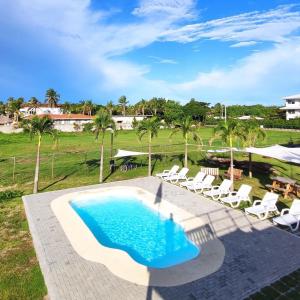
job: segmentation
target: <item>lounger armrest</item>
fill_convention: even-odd
[[[165,174],[170,172],[170,170],[163,170],[163,172],[161,173]]]
[[[253,206],[260,204],[261,204],[262,200],[256,200],[253,202]]]
[[[230,196],[236,196],[237,194],[237,192],[235,191],[231,192],[227,195]]]
[[[282,209],[282,210],[280,214],[281,216],[289,212],[291,210],[289,208],[286,208]]]
[[[220,186],[218,184],[217,186],[213,186],[212,185],[211,190],[215,190],[220,188]]]
[[[188,180],[186,181],[193,181],[194,179],[194,177],[190,177],[186,179]]]

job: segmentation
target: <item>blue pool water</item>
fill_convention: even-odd
[[[84,222],[89,228],[99,243],[107,247],[120,249],[126,251],[135,261],[149,267],[156,268],[164,268],[176,265],[192,259],[198,256],[200,252],[199,248],[188,239],[182,227],[169,218],[166,218],[142,203],[136,196],[105,196],[98,199],[80,200],[72,200],[71,205]]]

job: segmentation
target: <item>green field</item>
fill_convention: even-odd
[[[0,203],[0,299],[42,299],[46,292],[41,273],[34,253],[21,200],[17,198]],[[58,148],[54,149],[51,138],[45,137],[43,141],[41,150],[42,154],[40,180],[40,192],[98,183],[99,171],[99,144],[90,133],[60,133]],[[26,134],[14,134],[10,135],[0,134],[0,191],[8,189],[20,190],[28,194],[32,191],[35,162],[36,141],[31,141]],[[153,174],[176,164],[183,165],[183,141],[180,135],[169,138],[170,130],[161,130],[158,137],[154,139],[153,156]],[[104,177],[106,182],[143,176],[147,175],[147,157],[143,156],[132,158],[131,161],[139,164],[138,168],[124,173],[119,169],[111,175],[109,168],[110,153],[109,149],[110,139],[107,134],[106,142]],[[203,140],[205,147],[200,147],[194,144],[189,147],[189,161],[190,175],[195,175],[201,166],[209,166],[205,150],[213,132],[213,128],[201,128],[199,132]],[[118,149],[122,149],[147,152],[146,141],[139,141],[134,131],[120,131],[115,139],[114,152]],[[300,181],[300,167],[273,159],[254,156],[253,160],[257,162],[270,163],[278,174],[294,178]],[[270,174],[265,175],[256,172],[250,180],[245,169],[245,176],[242,180],[235,183],[235,189],[242,183],[250,183],[253,187],[253,199],[260,197],[266,192],[264,185],[271,182]],[[300,144],[300,132],[274,131],[267,131],[267,137],[260,145],[286,144],[291,142]],[[281,198],[280,207],[290,206],[291,199],[284,200]],[[213,147],[219,148],[225,146],[219,139],[213,143]],[[247,155],[239,154],[234,157],[239,161],[248,159]],[[120,167],[127,159],[119,159],[115,161]],[[221,172],[225,171],[227,167],[222,167]]]

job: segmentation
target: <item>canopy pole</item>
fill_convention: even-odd
[[[249,152],[249,178],[252,178],[252,154],[253,153]]]

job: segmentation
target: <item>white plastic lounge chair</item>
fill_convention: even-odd
[[[179,166],[178,165],[174,165],[170,170],[165,170],[161,173],[156,174],[156,176],[162,179],[162,178],[167,177],[173,175],[174,175],[178,172],[179,168]]]
[[[180,181],[180,186],[183,187],[193,186],[195,184],[203,182],[204,179],[206,175],[204,172],[199,171],[196,175],[195,177],[190,177],[186,179],[188,180],[181,182]]]
[[[267,218],[268,217],[270,213],[274,212],[279,214],[278,207],[277,209],[276,203],[278,199],[279,195],[271,192],[267,192],[264,196],[262,200],[255,200],[252,206],[253,207],[246,208],[245,210],[246,214],[253,214],[257,216],[258,218],[262,220]]]
[[[300,223],[300,201],[299,199],[295,199],[292,204],[290,208],[286,208],[281,211],[281,215],[279,217],[273,218],[273,223],[278,224],[284,226],[289,226],[289,227],[293,232],[299,229]]]
[[[183,167],[185,168],[182,168],[179,172],[179,173],[165,177],[163,177],[164,180],[169,181],[172,183],[176,183],[182,180],[187,180],[187,177],[186,176],[189,170],[190,169]]]
[[[205,189],[209,189],[212,188],[212,184],[215,179],[215,177],[211,175],[207,175],[204,179],[203,182],[193,184],[193,185],[186,187],[190,190],[192,190],[197,193],[202,193]]]
[[[227,179],[224,179],[220,186],[212,186],[212,188],[210,190],[206,191],[203,192],[204,195],[212,198],[215,200],[219,199],[222,195],[226,195],[230,193],[230,189],[232,185],[232,181]]]
[[[230,192],[228,196],[224,197],[222,197],[219,199],[222,203],[226,203],[231,205],[231,207],[235,208],[239,206],[243,201],[251,203],[251,201],[249,195],[252,189],[252,187],[248,185],[244,184],[242,184],[239,189],[238,191]]]

